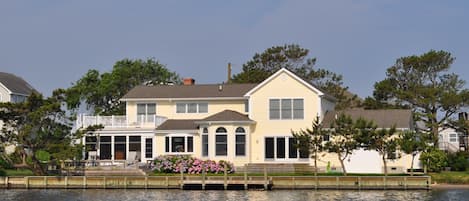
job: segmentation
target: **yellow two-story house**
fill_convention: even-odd
[[[195,84],[193,79],[185,79],[183,85],[137,86],[120,99],[126,103],[126,116],[92,116],[80,115],[76,125],[83,128],[95,124],[102,124],[105,128],[86,136],[83,140],[87,148],[85,155],[87,159],[114,160],[137,160],[145,162],[161,155],[188,154],[202,159],[221,160],[228,160],[239,166],[249,163],[311,163],[307,154],[301,153],[294,147],[291,131],[309,127],[316,116],[323,118],[326,112],[334,109],[335,99],[303,80],[287,69],[281,69],[260,84],[221,84],[199,85]]]

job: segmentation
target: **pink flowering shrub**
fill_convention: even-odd
[[[218,162],[211,160],[203,160],[193,157],[186,155],[161,155],[154,159],[154,164],[153,171],[161,173],[178,173],[182,172],[192,174],[201,174],[205,168],[205,173],[223,173],[226,165],[228,174],[235,172],[233,164],[227,161],[221,160]]]

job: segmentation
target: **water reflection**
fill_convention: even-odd
[[[318,200],[390,200],[469,200],[469,191],[458,189],[452,190],[414,191],[357,191],[311,190],[285,190],[263,191],[192,191],[170,190],[100,190],[96,189],[78,190],[55,190],[51,189],[45,190],[40,189],[24,190],[11,190],[0,189],[0,200],[7,200],[62,201],[60,200],[75,201],[87,200],[106,201],[114,200],[131,201],[150,201],[160,200],[183,201],[195,200],[208,201],[217,201],[221,200],[234,201],[250,200],[261,201],[275,201]]]

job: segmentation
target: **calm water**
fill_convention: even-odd
[[[179,201],[200,200],[213,201],[230,200],[234,201],[251,200],[287,201],[300,200],[376,200],[452,200],[458,201],[461,200],[469,200],[469,190],[460,190],[462,189],[448,190],[418,191],[345,191],[323,190],[313,191],[315,190],[297,190],[293,191],[285,190],[263,191],[192,191],[170,190],[92,190],[94,189],[82,190],[10,190],[0,189],[0,200],[23,200],[46,201],[64,200],[68,201],[77,200],[85,200],[108,201],[112,200],[135,201],[149,201],[164,200]]]

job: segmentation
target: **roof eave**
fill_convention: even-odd
[[[155,132],[157,134],[174,133],[198,133],[198,129],[176,129],[164,130],[160,130],[156,129]]]
[[[236,124],[234,123],[241,124],[256,124],[256,122],[254,121],[248,121],[244,120],[242,121],[196,121],[193,123],[198,124]]]
[[[191,101],[198,100],[196,101],[211,100],[245,100],[248,98],[244,97],[197,97],[195,98],[121,98],[120,101],[162,101]]]

